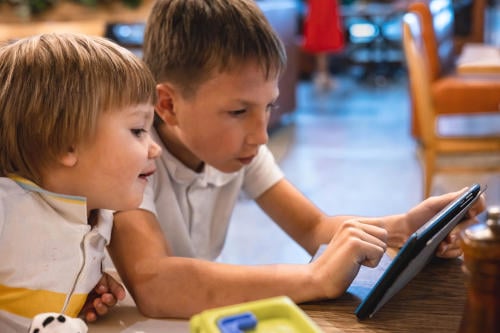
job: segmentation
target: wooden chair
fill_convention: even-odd
[[[472,0],[470,18],[470,29],[469,33],[465,35],[461,35],[455,34],[454,39],[455,53],[460,53],[464,45],[468,43],[485,43],[485,33],[484,29],[485,23],[485,16],[487,4],[487,0]]]
[[[414,2],[409,5],[408,11],[419,15],[421,22],[421,33],[424,37],[425,51],[430,70],[431,92],[437,113],[460,114],[475,112],[487,112],[498,113],[500,102],[500,75],[477,73],[473,75],[465,75],[457,74],[455,63],[456,57],[453,30],[453,4],[451,0],[434,0],[429,2]],[[418,140],[420,139],[418,113],[412,110],[412,135]],[[414,96],[410,93],[413,105]]]
[[[422,151],[424,183],[423,188],[425,197],[430,195],[433,176],[438,172],[500,171],[500,165],[452,165],[442,166],[437,163],[437,156],[444,154],[462,154],[473,153],[500,152],[500,131],[498,135],[472,136],[443,136],[438,130],[438,121],[441,114],[436,112],[436,106],[431,94],[431,72],[429,62],[426,56],[426,44],[424,38],[420,16],[416,13],[408,12],[403,16],[403,45],[409,76],[409,88],[414,100],[415,111],[418,116],[418,125],[421,136],[420,140]],[[463,115],[464,117],[477,115],[477,113]]]

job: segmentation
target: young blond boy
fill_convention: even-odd
[[[405,214],[376,218],[327,216],[286,180],[266,146],[268,140],[267,123],[278,96],[278,80],[286,61],[283,45],[253,0],[157,0],[148,19],[144,44],[144,59],[156,77],[158,97],[153,135],[163,148],[163,154],[157,161],[157,172],[147,187],[141,209],[116,213],[110,253],[117,268],[140,309],[145,315],[155,317],[188,317],[204,309],[278,295],[287,295],[297,302],[337,297],[343,294],[357,273],[361,265],[376,266],[387,246],[400,247],[409,235],[459,194],[453,193],[428,199]],[[329,244],[323,254],[315,262],[294,265],[239,266],[213,262],[222,249],[231,213],[240,191],[245,191],[277,224],[312,255],[323,242]],[[449,257],[460,255],[460,250],[455,242],[443,243],[438,254]],[[469,213],[471,218],[485,207],[482,199]]]
[[[75,318],[81,313],[88,321],[107,312],[107,308],[124,296],[124,290],[118,283],[101,271],[101,264],[112,230],[112,210],[125,210],[139,207],[148,178],[155,170],[154,160],[162,150],[150,137],[149,132],[154,116],[153,106],[156,99],[155,82],[147,67],[130,52],[105,39],[68,34],[43,34],[0,47],[0,180],[0,329],[2,333],[26,331],[31,319],[39,313],[51,312],[64,313]]]

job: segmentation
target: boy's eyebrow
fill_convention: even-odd
[[[128,113],[133,116],[138,115],[136,116],[142,117],[146,119],[149,119],[154,117],[154,109],[152,105],[150,108],[140,107],[135,107],[128,110]]]
[[[237,98],[231,101],[239,103],[246,105],[252,105],[259,104],[253,101],[242,98]],[[275,103],[278,100],[279,96],[279,90],[276,94],[276,96],[274,96],[268,101],[268,105],[269,104]]]

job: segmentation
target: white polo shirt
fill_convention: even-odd
[[[202,173],[197,173],[187,167],[170,154],[154,130],[153,137],[162,146],[163,152],[160,158],[156,160],[157,170],[150,180],[145,192],[141,207],[155,214],[161,226],[164,235],[173,251],[174,256],[193,257],[214,260],[220,253],[223,247],[227,232],[229,222],[238,197],[242,190],[252,199],[256,198],[284,177],[267,146],[261,146],[257,155],[249,165],[234,173],[224,173],[206,164]]]
[[[86,300],[88,294],[96,285],[102,275],[101,266],[105,251],[105,247],[109,242],[112,226],[112,211],[100,210],[96,225],[92,228],[87,222],[87,210],[85,198],[58,194],[46,191],[24,178],[13,176],[8,178],[0,177],[0,332],[16,332],[22,327],[26,332],[31,319],[37,314],[43,312],[61,312],[67,296],[73,289],[73,293],[65,314],[76,318]]]

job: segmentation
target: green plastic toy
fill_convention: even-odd
[[[271,332],[276,333],[322,333],[321,329],[289,298],[285,296],[280,296],[218,308],[206,310],[192,317],[190,321],[190,333],[267,333]]]

